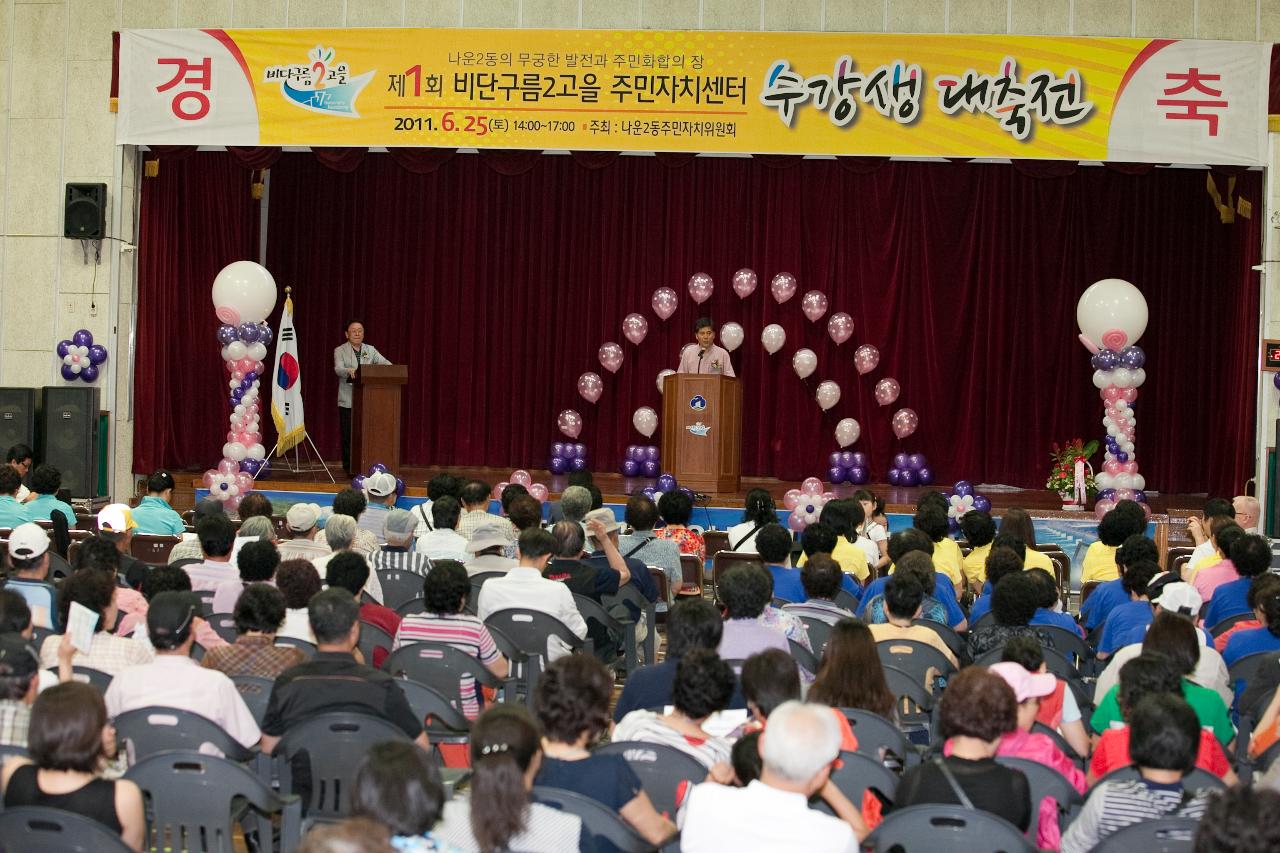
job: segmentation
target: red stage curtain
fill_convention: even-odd
[[[1148,381],[1137,404],[1139,459],[1151,489],[1235,494],[1251,466],[1258,306],[1258,225],[1247,219],[1224,227],[1205,191],[1204,171],[1162,169],[1143,176],[1090,167],[1047,178],[992,164],[888,163],[867,170],[830,160],[804,160],[784,168],[747,158],[700,158],[675,170],[656,157],[621,157],[607,168],[587,169],[570,157],[542,156],[517,174],[499,174],[483,157],[456,156],[429,174],[408,174],[385,156],[369,156],[350,174],[337,174],[307,154],[284,154],[272,170],[268,263],[279,282],[295,285],[309,429],[323,452],[336,456],[337,433],[331,353],[349,316],[363,318],[371,344],[411,368],[404,459],[415,464],[543,466],[559,409],[581,410],[594,468],[614,469],[626,444],[642,440],[629,423],[637,405],[661,406],[655,374],[672,365],[698,314],[743,323],[748,339],[733,360],[745,383],[744,472],[793,480],[824,470],[838,418],[857,417],[879,481],[897,450],[925,452],[943,483],[959,479],[1042,487],[1050,441],[1101,434],[1102,404],[1090,380],[1089,356],[1076,339],[1075,302],[1088,283],[1109,276],[1131,279],[1147,293],[1153,319],[1141,343],[1148,354]],[[855,318],[855,338],[839,348],[800,312],[799,297],[779,307],[769,295],[769,278],[785,269]],[[680,293],[680,310],[664,324],[647,307],[652,290],[665,284]],[[898,442],[888,420],[901,405],[916,408],[922,425],[914,437]],[[697,270],[713,275],[717,292],[701,309],[688,298],[684,283]],[[589,369],[605,377],[606,393],[594,407],[576,395],[576,377]],[[623,341],[620,323],[630,310],[649,319],[649,336],[639,348]],[[845,397],[834,410],[822,414],[811,397],[824,378],[839,381]],[[627,359],[617,375],[600,368],[595,349],[610,339],[622,343]],[[819,369],[803,383],[790,368],[790,355],[804,345],[818,353]],[[871,388],[884,375],[902,382],[902,398],[891,407],[876,407]],[[740,266],[756,269],[761,285],[747,301],[733,294],[730,276]],[[758,342],[768,322],[780,322],[789,336],[784,351],[770,358]],[[862,342],[881,349],[880,368],[860,378],[851,353]],[[1260,203],[1261,173],[1249,172],[1238,178],[1237,194]],[[219,373],[193,370],[189,387],[221,387]],[[197,339],[214,351],[211,314]],[[219,435],[209,441],[208,459],[216,458]],[[203,282],[197,296],[207,314]]]

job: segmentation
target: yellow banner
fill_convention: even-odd
[[[128,30],[122,35],[119,137],[120,143],[348,146],[417,146],[1023,158],[1259,163],[1264,159],[1269,46],[1251,43],[1131,39],[680,31],[329,29],[321,30]]]

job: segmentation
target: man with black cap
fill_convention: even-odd
[[[195,713],[215,723],[247,749],[257,744],[261,736],[259,729],[233,682],[222,672],[201,667],[190,655],[197,625],[202,622],[200,600],[194,593],[174,591],[157,594],[150,602],[147,617],[148,636],[157,654],[152,662],[125,668],[114,677],[105,694],[107,713],[112,718],[131,710],[154,706],[170,707]]]
[[[33,649],[19,635],[0,635],[0,745],[26,747],[31,706],[37,694],[39,660]]]

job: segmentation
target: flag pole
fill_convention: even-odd
[[[272,407],[276,421],[278,437],[276,443],[267,455],[268,459],[277,455],[284,463],[284,469],[292,473],[309,473],[322,470],[335,486],[336,481],[331,471],[316,447],[305,425],[305,417],[301,423],[302,431],[301,437],[288,449],[280,451],[279,434],[281,430],[281,421],[276,404],[276,395],[279,388],[280,360],[280,349],[289,344],[296,344],[296,336],[293,329],[292,316],[291,286],[285,286],[286,304],[282,311],[280,338],[277,341],[277,355],[275,367],[276,376],[272,379],[273,396]],[[308,459],[304,466],[302,459],[302,453],[306,449]],[[286,330],[284,311],[289,310],[288,325]],[[298,405],[301,412],[301,392],[299,387],[298,392]],[[293,449],[293,461],[289,460],[289,449]],[[253,475],[256,480],[261,470]],[[296,381],[300,382],[300,375]]]

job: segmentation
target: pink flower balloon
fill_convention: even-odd
[[[844,312],[836,312],[828,319],[827,328],[829,336],[839,346],[849,340],[853,333],[854,325],[852,317]]]
[[[648,328],[647,320],[641,315],[633,312],[629,314],[624,318],[622,326],[624,336],[633,344],[638,345],[643,341],[647,334]]]
[[[785,508],[790,511],[796,509],[803,494],[799,489],[789,489],[784,495],[783,503]]]
[[[547,500],[549,494],[546,485],[539,483],[533,483],[527,487],[530,495],[538,501],[543,502]]]
[[[562,433],[571,438],[576,438],[580,435],[582,427],[582,419],[579,413],[571,409],[565,409],[558,416],[557,422],[559,428]]]
[[[776,302],[780,304],[784,303],[794,296],[797,286],[795,277],[789,273],[783,272],[775,276],[772,281],[770,287],[771,292]]]
[[[874,390],[874,395],[877,402],[880,406],[886,406],[891,404],[897,400],[901,390],[898,381],[892,378],[884,378],[876,383]]]
[[[651,306],[658,317],[664,321],[670,318],[678,308],[678,296],[672,288],[662,287],[655,290],[651,298]]]
[[[855,366],[859,374],[864,375],[872,371],[878,366],[880,354],[876,347],[864,344],[858,347],[855,352],[854,361]]]
[[[745,299],[756,289],[758,282],[758,278],[755,272],[748,268],[738,270],[734,275],[732,287],[735,292],[740,298]]]
[[[823,490],[823,483],[818,477],[807,477],[801,484],[801,492],[807,496],[817,496],[822,494]]]
[[[598,355],[599,360],[602,365],[611,372],[617,372],[623,363],[624,355],[622,348],[619,344],[612,342],[607,342],[599,348]]]
[[[521,469],[517,469],[511,474],[509,479],[510,483],[518,484],[528,488],[532,483],[531,475],[525,470]]]
[[[701,304],[707,300],[712,294],[714,287],[711,277],[705,273],[698,272],[694,274],[690,279],[688,283],[688,292],[695,303]]]
[[[828,298],[821,291],[813,290],[806,293],[802,299],[802,311],[811,322],[817,322],[827,312],[829,305]]]
[[[917,413],[913,410],[909,408],[904,408],[897,411],[894,415],[891,422],[894,433],[899,439],[903,439],[911,435],[916,431],[919,421]]]
[[[600,376],[593,372],[585,372],[579,378],[577,384],[577,389],[580,395],[589,402],[594,403],[598,401],[602,394],[603,388],[603,382]]]

